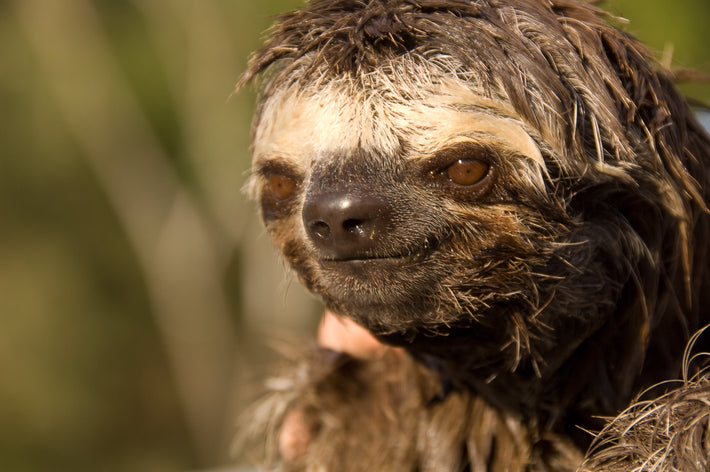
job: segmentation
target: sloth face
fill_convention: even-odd
[[[607,292],[612,285],[603,282],[610,272],[602,267],[606,252],[584,240],[583,228],[574,232],[574,220],[563,210],[546,165],[551,152],[506,103],[465,89],[458,83],[441,84],[407,102],[395,101],[362,91],[346,90],[346,85],[334,83],[314,93],[286,91],[268,100],[255,132],[252,189],[260,201],[263,219],[275,242],[302,282],[336,312],[349,316],[389,342],[425,333],[429,336],[448,333],[453,328],[473,328],[482,339],[480,350],[499,351],[512,337],[530,334],[528,325],[534,318],[545,319],[544,308],[553,305],[566,313],[544,329],[567,325],[579,315],[580,307],[571,306],[570,294],[557,296],[556,291],[571,271],[577,284],[573,295]],[[599,307],[584,315],[582,335],[599,322]]]

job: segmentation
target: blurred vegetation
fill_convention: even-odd
[[[273,14],[299,6],[300,0],[61,0],[0,0],[0,340],[0,471],[184,471],[227,465],[238,413],[253,394],[265,364],[273,357],[267,348],[268,338],[312,332],[319,307],[295,282],[287,279],[241,190],[249,162],[247,138],[254,91],[247,90],[228,98],[250,52],[258,47]],[[710,73],[710,3],[705,0],[612,0],[606,7],[632,21],[627,28],[661,54],[673,45],[673,64]],[[697,98],[710,102],[710,86],[697,83],[683,88]]]

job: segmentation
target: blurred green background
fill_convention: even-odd
[[[183,471],[216,468],[229,463],[237,416],[256,391],[266,365],[274,359],[269,340],[312,334],[320,308],[283,270],[241,190],[249,163],[248,132],[254,94],[250,89],[229,97],[250,52],[259,46],[273,15],[301,5],[299,0],[0,0],[0,357],[0,471]],[[672,54],[673,64],[710,73],[710,2],[706,0],[611,0],[606,8],[631,20],[627,28],[661,54]],[[696,83],[683,89],[694,97],[710,102],[710,86]]]

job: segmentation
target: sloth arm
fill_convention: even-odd
[[[346,353],[356,358],[363,359],[371,359],[376,357],[386,348],[365,329],[351,320],[339,317],[330,311],[326,310],[318,328],[318,343],[321,347],[335,351]],[[279,436],[279,449],[283,458],[288,461],[296,461],[305,454],[311,440],[311,430],[308,419],[302,410],[296,409],[286,414],[282,424]]]

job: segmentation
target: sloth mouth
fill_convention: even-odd
[[[416,253],[395,255],[369,255],[335,258],[337,257],[325,257],[321,259],[321,263],[342,263],[365,264],[371,263],[374,264],[400,263],[411,262],[423,259],[429,253],[420,252]]]
[[[325,298],[333,310],[340,313],[381,314],[389,311],[388,307],[418,303],[421,309],[422,304],[416,301],[426,298],[426,294],[436,289],[442,278],[450,272],[451,267],[441,267],[437,255],[446,247],[446,239],[435,236],[430,236],[424,240],[420,239],[418,244],[400,244],[395,248],[374,253],[355,254],[350,257],[330,257],[323,255],[313,261],[319,267],[312,273],[317,280],[314,284],[317,292]],[[406,313],[412,314],[411,310],[407,308]]]
[[[356,266],[397,266],[413,264],[423,261],[438,249],[442,242],[442,239],[437,237],[429,237],[421,244],[413,248],[408,248],[388,253],[365,253],[339,257],[331,256],[324,256],[320,258],[320,263],[325,266],[349,265]]]

